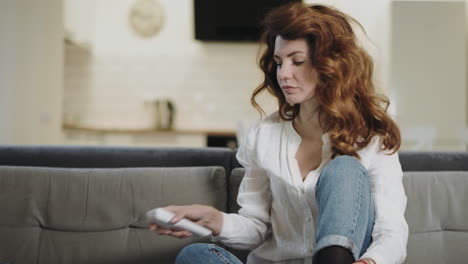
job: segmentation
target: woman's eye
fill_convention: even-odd
[[[276,61],[276,66],[279,68],[281,68],[282,64],[277,62]]]
[[[303,61],[296,61],[292,63],[297,66],[302,64],[305,62]]]

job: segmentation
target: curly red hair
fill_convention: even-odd
[[[319,105],[319,118],[322,128],[329,132],[331,147],[334,157],[338,155],[349,155],[359,158],[358,151],[368,145],[374,136],[380,136],[380,149],[395,152],[400,148],[401,140],[399,128],[387,113],[389,102],[387,97],[377,93],[372,79],[373,75],[373,61],[367,52],[358,44],[356,36],[351,25],[356,24],[363,30],[362,26],[352,17],[334,8],[320,4],[308,5],[301,3],[294,3],[279,7],[269,12],[263,20],[263,34],[261,40],[266,46],[260,56],[259,65],[264,74],[264,81],[254,90],[251,101],[255,108],[264,113],[254,98],[265,90],[277,98],[279,106],[279,115],[284,120],[293,120],[299,113],[300,109],[299,105],[289,105],[277,81],[276,73],[277,67],[273,58],[275,38],[279,35],[288,40],[304,38],[308,43],[310,51],[310,59],[319,76],[319,81],[314,95]]]

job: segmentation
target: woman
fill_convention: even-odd
[[[239,191],[238,202],[241,207],[238,214],[225,214],[211,207],[199,205],[167,207],[177,214],[173,223],[185,216],[214,231],[214,240],[233,248],[253,250],[248,258],[248,263],[373,263],[381,264],[401,263],[405,260],[408,229],[404,216],[406,197],[402,184],[402,172],[397,153],[400,145],[399,129],[386,112],[388,101],[385,97],[377,95],[372,81],[373,65],[370,57],[358,44],[350,23],[360,24],[342,12],[327,6],[296,3],[280,7],[270,12],[263,21],[264,31],[262,41],[266,45],[259,63],[265,77],[263,83],[253,92],[252,104],[261,111],[255,100],[256,95],[266,90],[278,99],[279,110],[251,127],[246,140],[237,153],[237,159],[247,169]],[[212,244],[193,244],[182,250],[177,259],[177,263],[241,263],[231,253]],[[152,226],[159,233],[181,238],[190,236],[190,232],[170,230]]]

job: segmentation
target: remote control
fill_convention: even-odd
[[[146,212],[146,216],[150,224],[151,223],[155,223],[160,226],[171,229],[184,230],[190,231],[193,234],[199,237],[211,236],[212,231],[206,228],[187,219],[183,218],[178,222],[174,224],[170,223],[175,214],[163,208],[157,208]]]

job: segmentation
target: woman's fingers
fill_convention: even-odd
[[[196,204],[185,206],[169,206],[164,208],[170,211],[175,214],[171,221],[174,224],[184,218],[192,221],[213,231],[215,235],[220,234],[223,222],[223,215],[220,211],[215,208],[211,206],[202,205]]]
[[[172,232],[172,230],[170,229],[164,228],[153,223],[153,224],[150,225],[150,230],[155,231],[159,234],[162,235],[168,234]]]
[[[164,208],[169,211],[174,213],[174,217],[171,219],[171,223],[175,224],[184,218],[192,221],[213,231],[213,234],[217,235],[221,232],[221,228],[223,223],[223,214],[214,207],[195,204],[194,205],[182,206],[168,206]],[[183,238],[191,236],[187,233],[180,233],[181,230],[170,229],[159,227],[156,225],[149,228],[156,231],[160,234],[169,235],[180,238]],[[188,232],[190,231],[184,230],[182,230]]]
[[[176,223],[181,220],[181,219],[186,217],[187,211],[190,210],[190,206],[169,206],[165,208],[175,214],[171,221],[171,223]]]
[[[184,230],[171,230],[165,229],[167,230],[162,230],[159,232],[157,232],[161,235],[166,235],[171,236],[177,238],[186,238],[191,236],[192,234],[191,232]]]
[[[160,235],[167,235],[172,236],[177,238],[181,238],[183,239],[192,236],[192,233],[188,231],[184,230],[174,230],[161,227],[156,224],[151,224],[150,226],[150,230],[155,231]]]
[[[191,236],[191,232],[183,230],[184,231],[175,231],[171,232],[171,234],[170,235],[177,238],[181,238],[182,239],[187,238]]]

